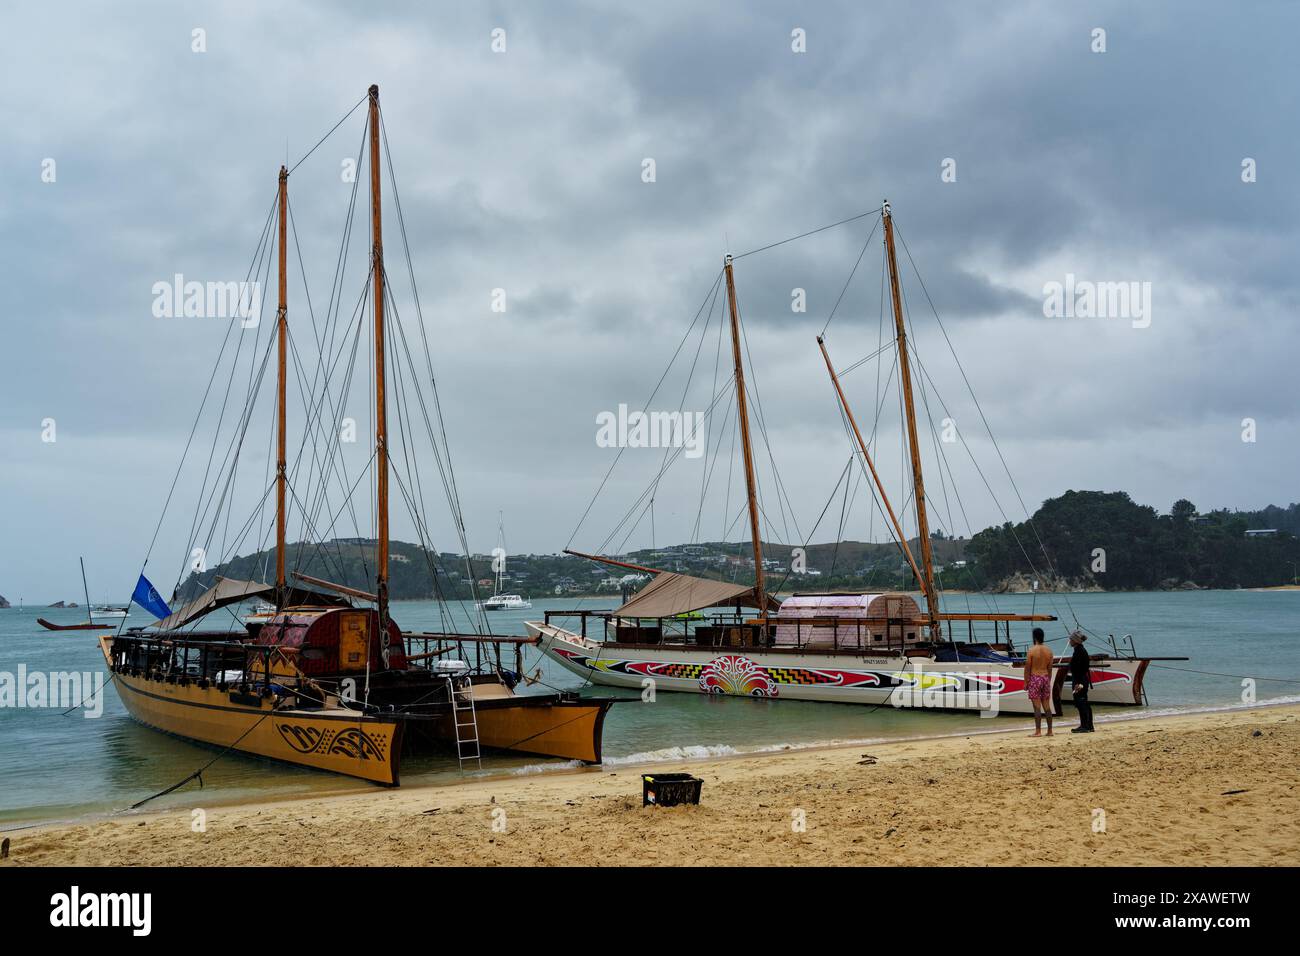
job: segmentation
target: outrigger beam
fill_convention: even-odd
[[[1059,620],[1057,616],[1051,615],[1000,613],[950,613],[940,612],[937,616],[939,620],[986,622],[990,621],[1005,622],[1047,622]]]

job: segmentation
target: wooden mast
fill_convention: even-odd
[[[886,511],[892,523],[901,546],[911,568],[918,581],[924,579],[907,543],[905,535],[878,474],[834,369],[824,342],[824,338],[819,334],[817,341],[840,404],[844,411],[856,440],[883,501]]]
[[[388,641],[387,636],[389,540],[388,515],[388,490],[389,466],[386,443],[384,306],[385,278],[383,260],[381,219],[380,168],[379,92],[377,84],[369,87],[369,123],[372,230],[372,288],[374,304],[374,346],[376,417],[377,521],[377,557],[376,590],[383,658],[386,666],[388,658]]]
[[[282,166],[279,174],[278,273],[277,335],[278,339],[277,410],[276,530],[276,607],[278,611],[284,607],[286,589],[285,554],[286,492],[287,479],[286,468],[286,394],[287,358],[287,168]]]
[[[88,624],[93,625],[93,618],[91,614],[91,604],[89,600],[87,580],[84,569],[84,557],[79,556],[79,560],[81,571],[81,575],[83,579],[83,595],[85,602]]]
[[[759,620],[766,621],[767,607],[756,490],[756,484],[746,398],[738,314],[733,273],[732,256],[728,254],[723,261],[729,310],[738,416],[741,434],[755,572],[755,595],[759,611]]]
[[[922,557],[923,575],[919,581],[926,598],[932,640],[938,641],[942,638],[937,593],[934,578],[932,552],[926,508],[922,468],[912,389],[911,371],[907,353],[905,322],[903,314],[890,205],[886,199],[882,207],[882,215],[898,350],[901,381],[904,401],[915,496],[919,540]]]

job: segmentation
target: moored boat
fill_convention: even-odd
[[[264,231],[263,244],[275,235],[280,279],[274,337],[265,343],[265,365],[277,344],[274,502],[275,581],[267,584],[218,576],[174,611],[141,574],[136,600],[159,618],[155,624],[106,637],[100,645],[127,711],[141,723],[190,740],[388,785],[399,784],[402,754],[436,748],[456,756],[462,768],[480,765],[484,749],[599,763],[604,717],[614,701],[569,692],[516,694],[524,647],[534,639],[470,629],[407,633],[392,619],[389,597],[389,479],[419,481],[397,472],[390,449],[386,404],[395,399],[386,362],[398,357],[385,338],[386,324],[396,322],[384,269],[380,208],[381,134],[378,87],[371,87],[366,98],[371,210],[371,242],[364,297],[372,304],[374,447],[367,466],[373,469],[375,537],[373,554],[366,558],[367,587],[321,580],[290,568],[286,532],[291,492],[307,532],[314,530],[305,500],[325,501],[330,476],[341,482],[346,497],[357,485],[339,479],[342,436],[336,431],[324,450],[314,450],[306,478],[296,485],[290,478],[286,420],[289,340],[287,312],[288,168],[281,166],[275,207],[278,229]],[[218,610],[249,601],[262,601],[236,628],[200,630],[194,626]],[[235,480],[243,431],[240,427],[219,470],[227,486]],[[440,460],[456,528],[464,524],[448,460]],[[321,394],[307,397],[310,416],[333,402],[327,373],[319,370]],[[402,492],[422,541],[427,523],[405,483]],[[408,387],[417,391],[418,405],[427,407],[413,370],[398,368]],[[327,356],[321,343],[320,365],[331,370],[352,349]],[[240,419],[246,424],[258,395],[252,389]],[[435,456],[440,439],[424,418]],[[259,258],[269,262],[269,245],[259,244]],[[430,564],[430,587],[438,588],[436,569]],[[331,467],[315,469],[318,453]],[[309,416],[307,436],[320,424]],[[403,420],[402,438],[409,436],[409,421]]]
[[[516,594],[496,594],[482,601],[479,606],[484,610],[490,611],[531,609],[531,602]]]
[[[46,630],[55,631],[106,630],[111,628],[112,624],[100,624],[95,621],[96,615],[90,603],[88,595],[88,588],[84,565],[84,558],[79,558],[79,562],[83,584],[83,594],[87,611],[87,621],[83,623],[71,624],[57,624],[40,617],[37,618],[37,623]],[[121,617],[125,617],[124,613]]]
[[[885,258],[882,280],[882,336],[886,276],[905,447],[900,458],[911,475],[906,498],[912,504],[915,534],[908,536],[879,475],[868,440],[860,430],[822,335],[817,341],[855,459],[923,600],[919,603],[906,593],[796,594],[782,603],[768,590],[760,525],[767,511],[759,503],[733,257],[727,256],[711,297],[723,286],[729,324],[740,468],[744,476],[753,583],[708,579],[567,549],[565,553],[653,576],[649,584],[614,612],[550,612],[525,626],[548,657],[592,683],[672,691],[996,713],[1030,713],[1023,659],[1015,650],[1011,627],[1059,621],[1057,614],[943,611],[934,559],[908,341],[890,205],[885,201],[880,210]],[[1091,654],[1092,702],[1139,706],[1145,702],[1143,682],[1151,658],[1137,656],[1130,642],[1127,653]],[[1059,713],[1068,660],[1054,658],[1053,709]],[[651,502],[671,459],[667,458],[643,499]],[[582,619],[577,632],[552,622],[567,616]],[[688,619],[707,610],[707,622]],[[968,631],[964,641],[954,627]],[[887,345],[870,356],[884,356]]]

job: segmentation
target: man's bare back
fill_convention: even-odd
[[[1026,656],[1026,676],[1039,675],[1050,675],[1054,656],[1051,650],[1044,644],[1035,644],[1028,649]]]

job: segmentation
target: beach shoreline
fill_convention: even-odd
[[[1300,704],[1280,705],[1106,721],[1094,735],[1071,735],[1072,719],[1061,720],[1056,738],[1030,739],[1023,724],[981,733],[823,746],[657,762],[471,778],[467,781],[388,790],[368,789],[227,803],[205,803],[198,793],[188,807],[6,829],[12,853],[1,865],[473,865],[480,864],[593,865],[701,863],[873,865],[877,864],[1248,865],[1300,863],[1300,801],[1294,754],[1300,751]],[[700,807],[642,808],[641,772],[688,771],[705,780]],[[1043,837],[1026,846],[1026,825]]]

